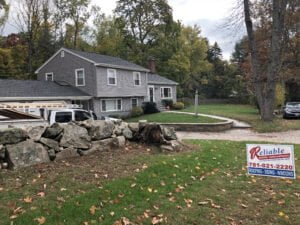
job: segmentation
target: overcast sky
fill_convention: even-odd
[[[240,29],[238,32],[233,33],[227,31],[223,28],[225,23],[226,18],[228,18],[233,7],[234,7],[237,0],[169,0],[169,3],[173,9],[174,20],[179,20],[183,23],[187,25],[192,25],[196,24],[200,26],[202,31],[202,35],[208,38],[211,43],[218,42],[221,47],[223,52],[224,58],[228,59],[232,52],[235,42],[242,37],[245,32],[244,29]],[[92,4],[100,5],[102,12],[108,15],[111,14],[116,5],[116,0],[92,0]],[[4,30],[4,34],[8,34],[12,32],[16,32],[16,29],[11,25],[12,21],[7,25]],[[13,7],[11,9],[13,12]]]

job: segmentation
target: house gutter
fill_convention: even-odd
[[[0,97],[0,102],[13,101],[30,101],[53,100],[89,100],[93,98],[90,96],[57,96],[55,97]]]

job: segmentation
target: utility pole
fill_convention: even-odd
[[[199,101],[198,90],[196,90],[195,95],[195,116],[198,116],[198,103]]]

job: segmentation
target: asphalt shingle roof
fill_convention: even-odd
[[[30,98],[39,97],[88,97],[88,94],[82,91],[77,88],[71,86],[64,83],[59,84],[55,82],[48,81],[28,80],[24,80],[0,79],[0,98],[11,97],[26,97]]]
[[[155,74],[149,73],[148,76],[148,83],[151,84],[162,84],[173,85],[177,85],[178,83],[169,79],[166,78],[157,74]]]
[[[128,61],[122,59],[117,57],[109,56],[96,53],[86,52],[81,51],[72,49],[66,49],[74,53],[92,61],[96,63],[103,64],[111,65],[119,67],[123,67],[134,70],[143,71],[147,71],[149,70],[141,66]]]

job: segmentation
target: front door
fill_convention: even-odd
[[[148,89],[148,93],[149,101],[151,102],[155,102],[155,98],[154,91],[155,91],[154,86],[149,86]]]

